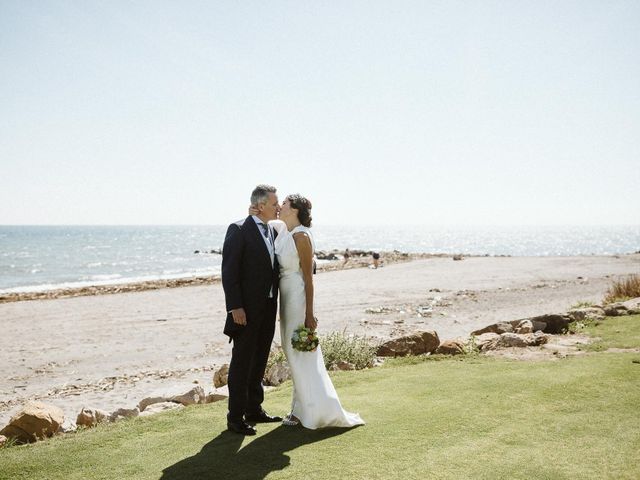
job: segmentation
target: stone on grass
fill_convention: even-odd
[[[7,443],[8,439],[6,436],[2,435],[0,435],[0,448],[5,447],[3,446]]]
[[[145,398],[139,402],[138,407],[139,411],[141,412],[145,411],[146,408],[151,405],[165,402],[169,401],[169,399],[163,396],[155,396],[153,397],[149,397]]]
[[[285,381],[290,378],[290,370],[287,362],[277,362],[270,366],[265,375],[263,380],[265,385],[272,386],[277,386]]]
[[[111,413],[109,419],[112,423],[126,418],[130,418],[137,417],[140,413],[139,409],[136,407],[132,409],[120,408]]]
[[[109,421],[109,413],[102,410],[89,408],[82,408],[81,412],[77,415],[76,424],[79,426],[89,427],[93,427],[100,423]]]
[[[599,307],[585,307],[573,309],[567,312],[567,315],[574,321],[583,321],[589,319],[600,319],[604,318],[605,314],[603,309]]]
[[[377,356],[390,357],[425,354],[434,352],[440,344],[439,337],[435,331],[422,331],[406,336],[390,340],[380,345],[376,353]]]
[[[451,355],[465,354],[465,347],[464,343],[458,340],[444,340],[438,347],[435,352],[436,354]]]
[[[165,411],[183,408],[185,407],[182,404],[173,402],[167,402],[163,402],[151,404],[147,406],[147,407],[144,411],[140,413],[140,416],[148,416],[156,414]]]
[[[0,434],[10,438],[15,438],[18,443],[24,443],[31,442],[51,436],[57,433],[64,422],[64,414],[61,408],[52,405],[37,401],[28,402],[24,408],[11,418],[9,424],[0,431]]]
[[[205,399],[205,403],[212,403],[220,401],[227,400],[228,399],[228,395],[221,394],[221,393],[212,392],[208,394],[207,394]]]
[[[228,383],[228,379],[229,365],[225,364],[214,373],[213,382],[215,388],[220,388]]]
[[[206,395],[202,386],[196,386],[184,394],[178,395],[173,396],[168,399],[169,401],[179,403],[185,406],[197,404],[201,403],[205,403],[205,399]]]

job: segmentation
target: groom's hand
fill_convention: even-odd
[[[240,325],[245,325],[247,324],[245,311],[242,307],[237,309],[231,310],[231,312],[233,319],[234,323]]]

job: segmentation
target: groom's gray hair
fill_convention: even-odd
[[[256,186],[251,195],[251,205],[257,205],[262,203],[266,203],[268,201],[269,193],[275,193],[277,192],[276,188],[270,185],[266,184],[261,184]]]

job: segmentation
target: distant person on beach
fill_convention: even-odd
[[[280,271],[280,330],[282,347],[288,362],[293,382],[293,389],[291,410],[282,423],[287,426],[295,426],[299,424],[310,429],[329,427],[349,427],[365,424],[357,413],[348,412],[343,409],[333,384],[326,369],[320,344],[311,351],[300,351],[293,347],[292,340],[300,340],[300,326],[316,332],[317,320],[314,314],[313,261],[315,246],[311,230],[311,202],[306,198],[298,194],[287,196],[280,211],[280,221],[274,221],[269,224],[277,231],[275,250]]]
[[[372,256],[373,260],[373,268],[376,269],[379,267],[379,263],[380,255],[378,252],[373,252]]]
[[[228,403],[227,426],[230,431],[245,435],[256,435],[256,430],[250,423],[282,422],[282,418],[268,415],[262,407],[264,396],[262,382],[275,330],[279,276],[279,268],[274,246],[277,233],[267,222],[277,219],[280,208],[275,187],[268,185],[258,185],[251,194],[251,201],[255,214],[230,225],[225,236],[222,258],[222,281],[225,297],[227,314],[224,331],[233,342],[233,346],[228,378],[229,398]]]
[[[343,266],[345,266],[348,262],[350,258],[350,252],[349,248],[347,248],[344,253],[343,256]]]

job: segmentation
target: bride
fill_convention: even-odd
[[[275,251],[280,267],[280,330],[282,347],[287,358],[293,382],[292,406],[290,414],[285,417],[283,424],[293,426],[299,423],[310,429],[325,427],[348,427],[365,424],[358,414],[345,411],[342,407],[335,389],[325,367],[321,346],[312,352],[303,352],[295,350],[290,343],[294,330],[304,323],[305,327],[315,329],[317,325],[317,320],[314,315],[313,259],[315,247],[310,229],[311,223],[311,201],[295,193],[286,197],[280,210],[280,221],[273,221],[269,223],[276,230]]]

